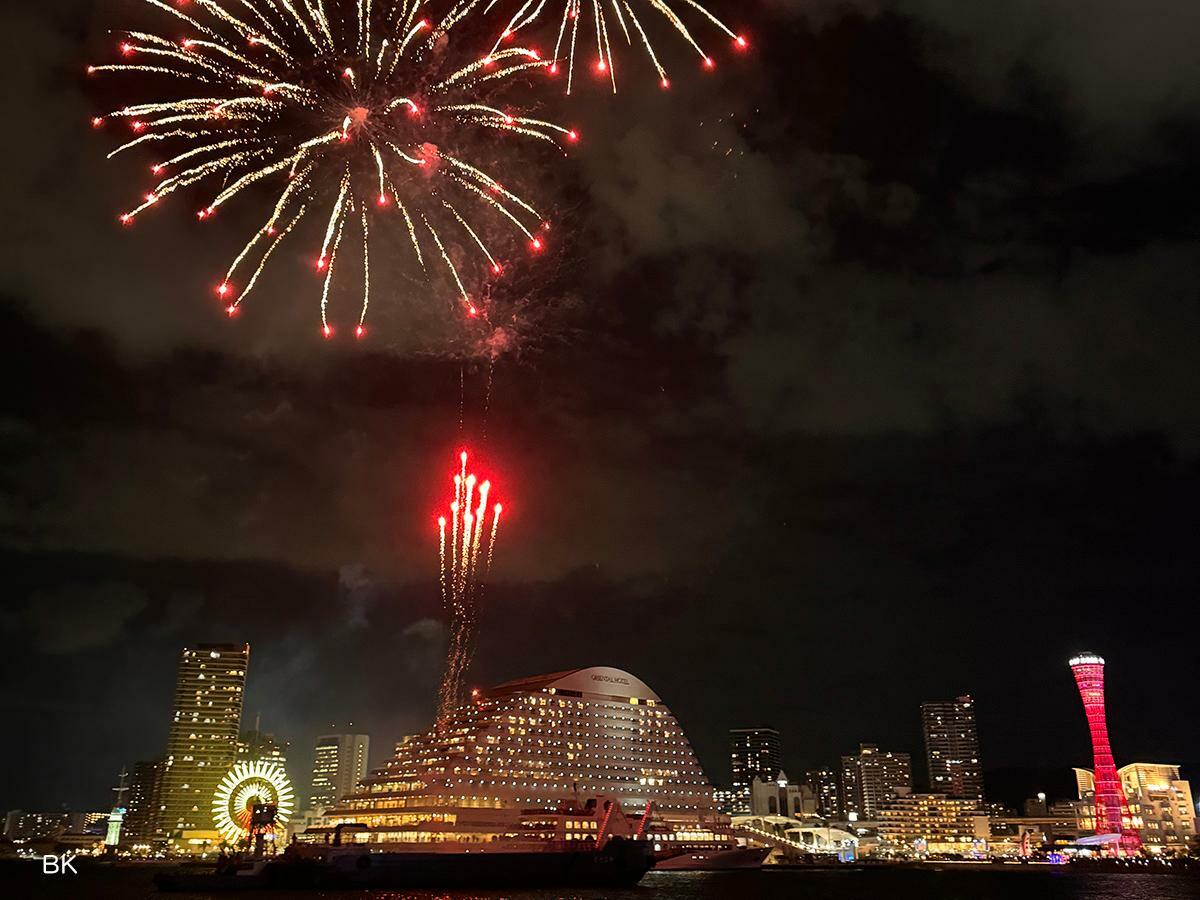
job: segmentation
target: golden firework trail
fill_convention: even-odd
[[[491,508],[491,526],[487,529],[488,505],[491,486],[489,481],[479,482],[474,474],[468,473],[468,453],[464,450],[459,456],[460,470],[453,478],[454,494],[449,507],[450,516],[438,518],[439,536],[440,581],[443,603],[450,618],[450,635],[445,672],[439,693],[438,720],[443,721],[465,698],[465,675],[473,655],[476,622],[484,581],[492,565],[502,509],[498,503]]]
[[[445,302],[468,318],[488,313],[468,287],[503,272],[495,252],[482,237],[494,223],[533,252],[541,251],[547,223],[532,203],[501,185],[527,162],[517,151],[497,148],[496,139],[547,141],[561,147],[577,139],[576,131],[530,115],[529,73],[557,68],[534,49],[509,45],[491,48],[490,28],[478,42],[466,31],[480,19],[482,0],[139,0],[164,20],[160,32],[124,31],[118,45],[119,61],[89,67],[89,74],[120,76],[161,95],[92,119],[93,126],[122,125],[131,133],[108,157],[159,147],[151,172],[156,179],[141,201],[119,216],[128,227],[173,195],[187,190],[207,192],[196,213],[200,221],[210,220],[232,201],[252,202],[273,191],[270,215],[244,246],[215,288],[229,316],[237,315],[282,241],[310,232],[303,224],[311,217],[324,223],[324,241],[315,259],[322,334],[332,338],[337,279],[347,256],[358,256],[360,298],[353,319],[355,336],[364,337],[368,309],[388,296],[370,284],[382,269],[371,260],[371,249],[382,229],[398,229],[407,237],[416,274],[426,281],[428,261],[445,268],[443,280],[455,288]]]
[[[700,45],[682,15],[687,15],[717,29],[729,38],[738,51],[748,49],[748,39],[729,28],[722,20],[696,0],[538,0],[487,0],[484,12],[497,11],[505,23],[492,49],[493,54],[522,31],[532,31],[542,24],[554,30],[555,40],[550,75],[560,74],[560,60],[566,69],[566,93],[572,93],[578,60],[592,54],[590,66],[598,77],[608,81],[614,94],[617,90],[616,65],[612,44],[623,39],[628,46],[640,45],[654,67],[663,88],[671,86],[668,75],[643,22],[643,17],[663,21],[698,54],[704,69],[713,71],[716,61]],[[458,0],[461,8],[474,8],[480,0]],[[592,49],[583,49],[586,41]],[[588,42],[587,33],[595,38]]]

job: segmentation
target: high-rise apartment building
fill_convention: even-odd
[[[847,819],[876,820],[885,804],[896,797],[911,794],[912,788],[910,754],[879,750],[875,744],[861,744],[858,754],[842,756],[841,783],[842,817]]]
[[[760,727],[754,728],[734,729],[730,731],[733,810],[734,814],[749,814],[751,805],[751,785],[756,777],[765,782],[774,781],[781,769],[781,742],[779,732],[772,728]]]
[[[221,840],[212,819],[212,800],[219,783],[235,761],[249,652],[249,644],[203,644],[183,649],[177,675],[173,715],[162,773],[161,798],[156,830],[175,852],[190,853],[201,852]]]
[[[160,793],[163,764],[162,760],[139,761],[134,764],[125,804],[126,809],[121,831],[121,845],[127,848],[133,844],[150,842],[155,837],[155,826],[161,799]]]
[[[308,809],[319,810],[332,806],[344,796],[351,793],[366,774],[369,754],[369,737],[364,734],[333,734],[318,737],[315,746],[311,788],[308,805]]]
[[[950,700],[922,703],[921,710],[930,791],[935,794],[944,794],[949,798],[977,800],[981,805],[985,797],[974,701],[967,695]]]
[[[824,817],[836,817],[840,815],[842,804],[840,796],[840,781],[838,772],[832,769],[819,769],[806,772],[806,781],[812,790],[815,797],[817,815]]]

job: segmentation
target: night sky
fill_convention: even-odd
[[[376,764],[395,740],[429,722],[445,639],[436,585],[436,515],[458,447],[469,441],[505,503],[505,523],[472,681],[479,684],[576,666],[615,665],[643,677],[677,714],[714,782],[728,780],[727,728],[769,723],[783,731],[789,772],[830,764],[865,740],[921,757],[918,703],[968,692],[977,697],[985,768],[1018,794],[1090,762],[1090,744],[1066,658],[1088,648],[1108,658],[1111,731],[1118,761],[1200,762],[1196,701],[1200,399],[1200,7],[1171,0],[1047,0],[712,1],[752,42],[744,57],[721,46],[713,74],[668,41],[669,93],[632,57],[617,98],[590,84],[573,107],[584,140],[550,177],[558,200],[554,252],[513,272],[536,326],[488,375],[385,317],[367,342],[319,340],[316,285],[299,248],[284,254],[250,310],[231,324],[210,291],[240,240],[239,219],[201,227],[183,202],[127,233],[114,218],[141,189],[144,159],[105,163],[112,140],[87,128],[99,101],[82,68],[106,52],[127,0],[9,4],[2,15],[5,65],[0,322],[8,373],[3,398],[0,654],[0,808],[106,807],[120,767],[164,752],[177,654],[189,642],[249,640],[252,650],[244,721],[292,741],[292,773],[305,791],[313,736],[349,722],[370,734]]]

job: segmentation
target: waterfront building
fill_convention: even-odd
[[[69,831],[79,832],[92,831],[100,835],[105,832],[110,813],[101,811],[94,811],[90,812],[66,812],[66,826]]]
[[[161,778],[163,767],[163,760],[137,761],[133,767],[122,828],[122,845],[126,847],[135,844],[148,844],[155,836],[155,825],[160,799]]]
[[[1196,836],[1196,813],[1189,782],[1180,777],[1180,766],[1171,764],[1132,763],[1115,770],[1128,811],[1128,826],[1138,831],[1146,851],[1153,853],[1185,853]],[[1096,830],[1097,810],[1094,773],[1086,769],[1075,769],[1079,798],[1076,807],[1079,826],[1084,831]]]
[[[1140,849],[1141,839],[1131,820],[1127,801],[1117,776],[1107,728],[1104,689],[1104,659],[1093,653],[1085,653],[1069,660],[1083,704],[1091,738],[1094,762],[1092,791],[1094,830],[1097,835],[1115,835],[1116,852],[1133,853]]]
[[[316,740],[308,808],[317,811],[330,807],[343,797],[352,792],[366,774],[369,756],[369,736],[364,734],[330,734],[319,736]]]
[[[884,804],[895,798],[912,793],[911,760],[909,754],[881,750],[874,744],[861,744],[857,754],[842,757],[841,777],[842,819],[875,821]]]
[[[921,703],[921,712],[930,792],[943,793],[952,798],[977,800],[982,805],[984,798],[983,778],[974,702],[968,694],[951,700]]]
[[[814,794],[817,814],[825,818],[840,816],[842,809],[842,804],[840,796],[840,779],[837,771],[832,769],[809,770],[806,774],[806,781]]]
[[[1040,791],[1035,797],[1026,799],[1023,803],[1023,814],[1027,817],[1036,817],[1048,815],[1048,807],[1046,794]]]
[[[989,850],[993,856],[1027,857],[1040,850],[1073,843],[1089,831],[1079,829],[1074,805],[1070,803],[1057,803],[1047,807],[1043,801],[1039,807],[1035,802],[1033,814],[1017,815],[990,815],[989,820],[990,839]]]
[[[727,814],[732,813],[735,803],[736,796],[733,790],[729,788],[715,788],[713,792],[713,800],[715,808],[721,812]]]
[[[891,799],[880,811],[879,837],[884,850],[897,855],[924,856],[930,854],[948,854],[966,856],[974,854],[986,854],[989,835],[988,816],[979,812],[976,801],[969,799],[950,798],[944,794],[912,793]]]
[[[807,784],[792,784],[786,774],[781,769],[773,780],[765,782],[756,776],[751,785],[750,815],[757,816],[805,817],[816,814],[816,800],[814,792]]]
[[[1196,813],[1189,782],[1180,777],[1180,766],[1172,764],[1131,763],[1118,769],[1118,775],[1133,818],[1140,823],[1139,828],[1144,845],[1152,852],[1185,852],[1196,837]]]
[[[4,829],[4,838],[15,843],[22,843],[58,835],[68,828],[68,814],[62,811],[56,812],[30,812],[22,810],[11,810],[6,815]]]
[[[51,841],[67,845],[90,846],[99,843],[106,831],[111,812],[85,812],[61,810],[54,812],[34,812],[14,809],[6,814],[3,833],[5,839],[16,844],[26,844]]]
[[[302,811],[291,817],[286,824],[284,842],[288,844],[297,839],[297,835],[303,834],[310,828],[324,824],[324,810],[315,808],[311,808]]]
[[[730,730],[732,789],[734,793],[733,811],[739,813],[750,813],[750,804],[751,785],[756,777],[765,782],[773,780],[781,767],[781,739],[778,731],[768,727],[734,729]]]
[[[299,839],[306,842],[325,840],[338,825],[354,829],[353,841],[393,849],[422,849],[439,851],[541,849],[554,842],[589,841],[595,846],[615,832],[651,840],[663,853],[725,848],[732,844],[729,819],[714,808],[712,785],[705,776],[680,725],[661,699],[640,679],[616,668],[592,667],[521,679],[478,693],[430,730],[407,738],[398,745],[392,758],[364,778],[360,787],[325,813],[326,825],[308,829]]]
[[[1078,798],[1083,799],[1094,794],[1094,778],[1092,770],[1074,766],[1073,771],[1075,778]]]
[[[201,853],[215,848],[221,839],[212,819],[212,799],[221,780],[235,762],[249,653],[249,644],[202,644],[182,651],[177,677],[173,713],[160,788],[161,802],[156,824],[156,835],[168,841],[171,851],[179,853]]]

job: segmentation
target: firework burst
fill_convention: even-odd
[[[512,96],[555,66],[534,49],[507,45],[488,51],[489,39],[468,52],[463,34],[474,21],[479,2],[437,4],[412,0],[140,0],[164,21],[160,31],[129,31],[120,39],[120,61],[88,68],[91,75],[114,74],[159,91],[160,99],[128,105],[92,122],[127,127],[131,136],[108,156],[154,148],[159,155],[151,168],[156,181],[140,202],[119,216],[129,227],[168,198],[187,189],[203,194],[196,218],[211,221],[228,204],[247,195],[268,199],[269,212],[214,287],[228,315],[237,315],[283,241],[311,234],[322,334],[333,337],[331,302],[349,253],[356,257],[354,335],[365,336],[368,310],[381,290],[372,284],[372,264],[384,256],[371,252],[376,236],[387,229],[405,240],[408,270],[426,284],[444,283],[453,293],[445,302],[465,319],[487,319],[487,310],[467,286],[501,275],[503,263],[490,238],[499,231],[506,247],[521,240],[533,254],[543,249],[548,226],[536,207],[505,184],[520,173],[521,155],[496,149],[499,141],[547,142],[561,149],[578,138],[573,129],[533,116],[533,106]]]
[[[549,70],[553,75],[565,68],[566,93],[570,94],[574,85],[578,59],[582,68],[591,67],[597,75],[610,81],[613,93],[617,90],[616,62],[613,49],[623,40],[627,46],[640,46],[654,67],[663,88],[671,86],[667,72],[650,37],[651,23],[666,22],[673,33],[682,39],[699,55],[702,67],[707,70],[715,69],[715,61],[693,35],[685,16],[724,34],[738,51],[748,49],[748,39],[732,30],[712,12],[694,0],[535,0],[487,0],[486,11],[496,9],[505,16],[510,8],[516,10],[507,18],[493,49],[497,51],[523,31],[531,31],[541,24],[555,29],[553,62]],[[462,0],[461,7],[475,6],[474,0]]]
[[[450,616],[450,639],[445,673],[439,694],[438,720],[442,721],[464,698],[465,674],[473,654],[475,626],[484,579],[491,567],[503,507],[498,503],[489,509],[490,481],[479,482],[476,476],[467,472],[468,455],[465,451],[460,454],[461,470],[454,477],[454,498],[449,507],[449,517],[439,517],[440,584],[443,602]]]

